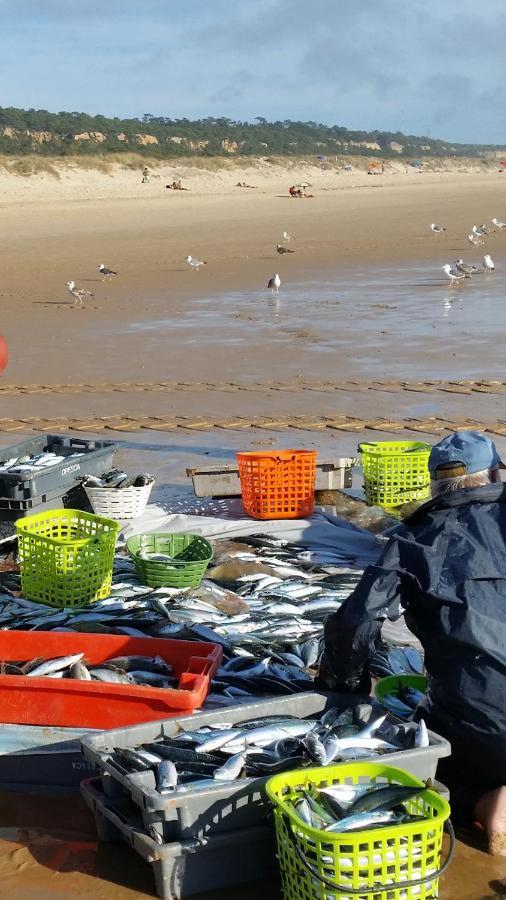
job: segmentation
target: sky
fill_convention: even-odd
[[[370,0],[0,0],[0,105],[61,111],[78,111],[128,118],[148,113],[176,118],[228,117],[232,119],[305,120],[341,125],[353,129],[395,131],[465,142],[506,144],[505,75],[506,0]]]

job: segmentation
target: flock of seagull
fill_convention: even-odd
[[[463,259],[459,258],[453,264],[447,263],[441,267],[449,280],[451,285],[459,283],[476,275],[494,271],[495,267],[494,261],[489,254],[484,254],[481,266],[465,263]],[[488,228],[485,224],[473,225],[471,231],[467,236],[468,241],[474,246],[481,246],[485,244],[485,238],[494,230],[506,228],[506,223],[494,217],[491,221],[494,229]],[[74,299],[74,305],[83,306],[84,297],[91,297],[95,295],[90,291],[76,288],[75,281],[71,280],[65,283],[68,291]],[[282,242],[276,244],[276,250],[279,256],[296,252],[286,245],[295,238],[284,230]],[[120,274],[101,263],[97,268],[103,282]],[[184,259],[191,270],[198,271],[202,266],[207,265],[206,261],[196,259],[189,255]],[[276,273],[268,281],[267,288],[277,294],[281,285],[280,275]],[[436,234],[440,234],[446,231],[446,227],[432,222],[429,228]]]
[[[459,258],[453,264],[447,263],[441,267],[449,280],[451,285],[459,283],[471,278],[475,275],[492,272],[495,268],[495,264],[490,254],[485,254],[482,259],[482,265],[478,266],[470,263],[465,263],[463,259]],[[479,225],[473,225],[471,231],[467,236],[468,241],[474,246],[483,246],[485,243],[485,238],[492,232],[506,227],[506,223],[494,217],[491,221],[494,228],[490,229],[487,225],[483,224]],[[447,227],[435,223],[431,223],[430,228],[434,233],[439,234],[445,232]]]
[[[74,280],[66,281],[66,286],[70,294],[74,300],[74,306],[78,306],[82,307],[86,297],[95,297],[94,293],[88,290],[77,288]],[[283,235],[283,243],[276,243],[276,249],[278,254],[282,255],[296,252],[285,245],[295,238],[284,230]],[[102,263],[96,268],[103,281],[111,279],[119,273]],[[208,265],[206,261],[196,259],[189,254],[185,259],[185,261],[191,270],[198,271],[201,266]],[[269,279],[267,287],[274,293],[279,293],[279,289],[281,284],[280,274],[276,273]]]

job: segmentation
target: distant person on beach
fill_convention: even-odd
[[[148,167],[144,167],[142,174],[142,182],[140,183],[149,183],[150,179]]]
[[[185,191],[190,190],[187,188],[182,186],[182,183],[180,179],[178,181],[174,180],[171,184],[167,184],[165,188],[175,190],[181,191]]]

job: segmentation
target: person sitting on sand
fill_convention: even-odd
[[[292,197],[301,198],[302,198],[303,194],[301,189],[296,188],[295,186],[291,186],[289,189],[289,193]]]
[[[150,178],[149,175],[149,171],[147,167],[144,167],[142,174],[142,183],[149,183]]]
[[[506,484],[501,483],[499,469],[503,466],[493,441],[477,431],[464,431],[452,434],[433,447],[429,457],[432,497],[393,531],[379,561],[366,569],[357,587],[337,612],[327,618],[325,626],[325,647],[318,679],[319,686],[336,691],[369,692],[371,684],[366,665],[380,642],[382,622],[396,620],[404,613],[407,625],[424,647],[429,692],[416,713],[430,728],[450,741],[453,754],[440,762],[437,775],[449,788],[453,815],[468,822],[477,822],[485,829],[491,854],[506,855]]]

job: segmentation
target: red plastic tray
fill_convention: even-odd
[[[83,652],[85,663],[96,664],[120,655],[158,655],[171,665],[175,676],[179,676],[179,689],[170,689],[40,677],[0,675],[0,723],[66,726],[105,729],[179,715],[183,710],[190,712],[200,708],[209,691],[211,679],[222,661],[222,648],[213,643],[151,638],[133,638],[125,636],[44,632],[0,631],[0,660],[27,660],[38,657],[52,658]]]

